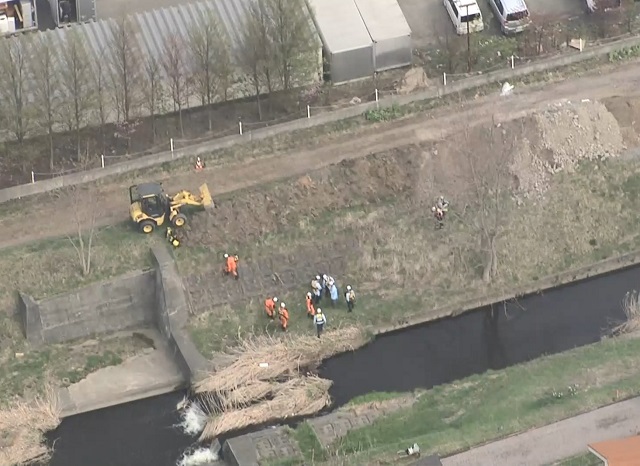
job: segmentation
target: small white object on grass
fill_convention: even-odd
[[[268,368],[269,366],[269,364],[264,362],[262,363],[261,364],[260,362],[259,367],[264,368]]]
[[[507,82],[505,82],[502,86],[501,93],[500,91],[500,96],[507,96],[512,94],[514,87],[514,86]]]

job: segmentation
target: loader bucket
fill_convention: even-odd
[[[206,183],[204,183],[199,188],[202,204],[205,209],[212,209],[214,206],[213,200],[210,192],[208,187]]]

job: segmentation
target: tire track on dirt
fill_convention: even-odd
[[[634,62],[620,67],[611,73],[585,76],[542,87],[527,88],[506,98],[499,97],[498,93],[460,104],[440,108],[430,113],[379,124],[349,133],[326,145],[262,157],[247,161],[210,168],[201,173],[186,173],[168,176],[164,181],[165,189],[170,192],[182,189],[193,189],[206,180],[214,196],[291,177],[295,177],[349,159],[357,158],[403,146],[439,140],[459,133],[466,128],[491,122],[502,122],[522,117],[561,99],[573,100],[586,98],[597,99],[618,95],[640,95],[640,63]],[[20,221],[16,221],[12,214],[0,219],[0,226],[4,234],[0,242],[0,248],[15,246],[46,238],[73,234],[75,227],[66,215],[50,216],[51,212],[64,212],[72,209],[68,200],[52,198],[36,203],[29,211],[20,213]],[[104,214],[99,218],[98,227],[128,220],[128,193],[121,182],[100,186],[99,202],[96,209]],[[42,222],[42,218],[49,218],[48,222]]]

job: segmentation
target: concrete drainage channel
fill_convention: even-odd
[[[331,394],[335,402],[332,413],[310,419],[310,424],[322,445],[328,449],[350,430],[374,422],[377,418],[411,405],[415,400],[409,397],[380,406],[358,409],[343,406],[353,397],[374,391],[411,391],[417,388],[428,388],[492,369],[496,370],[549,354],[556,353],[598,341],[614,323],[624,318],[619,302],[626,292],[635,288],[640,278],[640,267],[628,257],[624,260],[616,259],[600,265],[599,271],[615,265],[630,264],[625,268],[553,288],[494,306],[487,306],[452,317],[379,336],[369,345],[357,351],[340,355],[326,361],[321,368],[320,376],[334,380]],[[59,439],[51,466],[87,464],[89,456],[82,457],[82,451],[89,449],[94,466],[118,464],[163,465],[214,464],[210,462],[180,463],[182,453],[193,454],[200,446],[194,443],[196,434],[186,434],[176,409],[185,392],[175,393],[71,417],[64,421],[57,433]],[[210,446],[214,453],[221,451],[227,465],[252,466],[282,458],[303,459],[301,449],[283,426],[233,436]],[[102,433],[88,439],[84,432]],[[443,347],[455,349],[451,351],[437,351]],[[113,443],[121,446],[115,452],[112,447]],[[163,305],[167,310],[169,301],[166,297]],[[353,367],[364,368],[355,373]],[[413,367],[409,372],[402,368]],[[175,345],[180,348],[179,338]],[[406,364],[398,365],[400,359]]]

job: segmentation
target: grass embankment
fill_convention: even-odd
[[[590,453],[586,453],[566,459],[549,466],[603,466],[604,463],[598,458],[594,455]]]
[[[462,303],[474,297],[512,292],[547,276],[640,249],[640,237],[636,233],[640,218],[635,207],[640,196],[640,164],[636,161],[609,160],[605,162],[585,163],[577,172],[556,174],[544,199],[508,209],[504,232],[498,240],[499,274],[488,288],[481,279],[483,255],[479,252],[478,236],[467,223],[456,216],[455,208],[444,231],[435,231],[426,206],[405,198],[358,206],[355,199],[352,206],[335,211],[316,212],[311,219],[291,219],[289,226],[271,234],[265,234],[252,244],[232,244],[233,237],[226,243],[216,245],[213,254],[210,248],[187,249],[175,252],[179,267],[186,278],[200,268],[214,268],[210,274],[218,274],[219,260],[215,255],[227,249],[240,251],[245,261],[269,263],[292,257],[294,261],[322,260],[327,251],[320,249],[317,260],[310,244],[322,245],[322,241],[353,244],[344,253],[344,259],[331,270],[341,286],[351,283],[358,294],[357,311],[347,314],[343,301],[336,310],[322,303],[331,326],[352,325],[378,326],[401,321],[404,317]],[[278,332],[278,323],[267,320],[263,310],[263,296],[281,288],[277,282],[266,279],[263,283],[263,294],[247,297],[238,294],[238,302],[203,312],[191,321],[191,335],[203,354],[210,355],[236,343],[245,333]],[[311,276],[320,270],[311,268],[304,273],[296,272],[296,286],[278,294],[287,303],[291,316],[289,327],[292,333],[312,331],[312,324],[305,316],[304,294]],[[223,281],[210,286],[235,286]]]
[[[640,338],[626,338],[609,340],[556,355],[546,357],[499,371],[491,371],[418,393],[416,402],[412,408],[398,411],[365,427],[351,431],[333,445],[321,447],[313,431],[308,424],[301,425],[292,434],[299,444],[307,462],[318,465],[330,460],[335,464],[363,465],[386,464],[396,458],[396,452],[416,442],[424,452],[446,456],[518,432],[541,426],[627,398],[640,394]],[[390,394],[370,394],[359,402],[390,398]],[[569,387],[576,387],[575,395],[570,392]],[[569,464],[591,464],[578,462]]]

